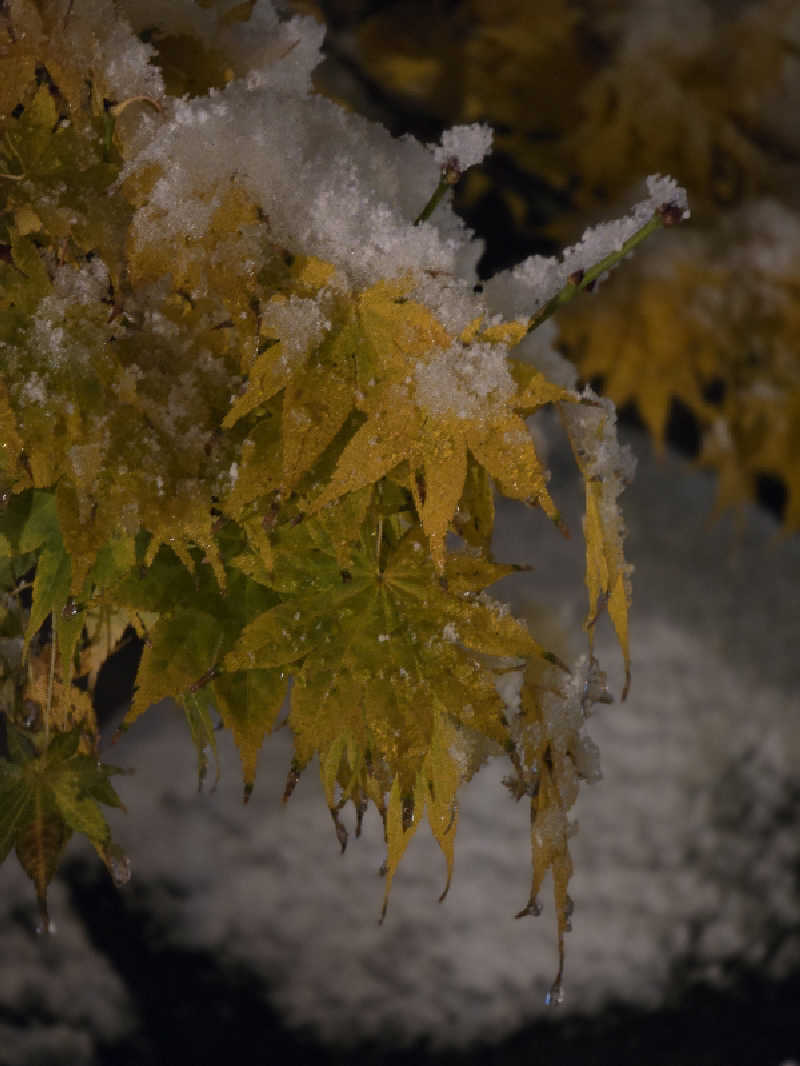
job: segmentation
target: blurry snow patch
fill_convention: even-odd
[[[731,250],[727,258],[732,266],[748,274],[754,270],[766,275],[769,280],[782,279],[796,271],[800,253],[800,214],[779,201],[767,197],[749,202],[738,212],[730,227],[733,238]]]
[[[32,885],[17,863],[8,861],[2,870],[4,913],[0,914],[4,958],[9,964],[0,967],[0,1000],[5,1014],[0,1026],[0,1060],[10,1063],[67,1062],[76,1066],[94,1062],[93,1040],[112,1041],[119,1038],[135,1025],[135,1011],[122,982],[106,960],[92,948],[82,925],[70,909],[67,893],[57,877],[48,891],[49,909],[56,918],[57,931],[49,936],[36,935],[37,916]],[[4,1023],[30,1012],[33,1003],[39,1024],[24,1032]],[[93,854],[88,845],[81,845],[87,856]],[[73,844],[70,855],[79,849]]]
[[[62,265],[55,270],[52,290],[41,300],[32,317],[30,345],[47,356],[49,364],[53,367],[59,367],[67,362],[75,364],[86,364],[93,350],[94,336],[81,340],[78,330],[68,329],[69,322],[78,322],[78,317],[73,313],[76,306],[96,306],[108,295],[109,275],[104,263],[98,257],[84,263],[77,269],[70,265]]]

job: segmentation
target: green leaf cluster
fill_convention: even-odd
[[[110,776],[121,771],[117,768],[100,763],[93,754],[80,752],[81,728],[39,736],[32,740],[30,734],[7,724],[7,737],[10,759],[0,759],[0,861],[4,861],[13,847],[21,865],[35,885],[43,932],[51,929],[46,897],[47,888],[66,845],[74,832],[82,833],[89,839],[117,882],[124,883],[128,875],[128,860],[111,839],[111,833],[100,805],[123,807],[110,782]]]

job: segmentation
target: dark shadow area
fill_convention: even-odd
[[[136,1036],[114,1045],[98,1045],[97,1066],[171,1066],[183,1062],[198,1066],[227,1062],[242,1063],[256,1061],[338,1061],[319,1057],[311,1039],[286,1027],[268,1003],[269,988],[258,974],[210,952],[173,944],[166,923],[152,907],[154,888],[133,882],[123,892],[117,891],[101,867],[74,860],[62,870],[74,907],[84,923],[89,940],[114,969],[126,987],[138,1019]],[[161,885],[160,895],[176,895],[170,885]]]

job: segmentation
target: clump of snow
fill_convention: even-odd
[[[462,172],[479,163],[492,151],[493,131],[487,124],[474,123],[467,125],[459,125],[444,131],[439,144],[430,146],[436,161],[443,167],[447,166],[452,160],[456,161],[458,168]]]
[[[524,677],[524,670],[506,671],[495,679],[495,687],[505,706],[510,722],[520,710],[521,693]]]
[[[28,345],[36,354],[38,359],[51,370],[70,365],[82,365],[88,362],[98,340],[92,326],[98,319],[98,308],[103,318],[108,314],[101,302],[108,294],[109,274],[101,259],[95,258],[76,268],[68,264],[55,269],[51,291],[42,299],[31,318],[28,328]],[[44,385],[33,381],[37,376],[29,369],[18,375],[24,386],[18,397],[24,402],[44,403]],[[0,350],[5,350],[10,367],[23,358],[22,349],[0,344]],[[79,308],[86,308],[85,316],[80,313]]]
[[[266,0],[255,7],[256,20],[241,25],[242,41],[267,41],[269,45],[252,68],[240,55],[238,76],[223,89],[198,98],[166,101],[163,114],[143,112],[129,145],[120,181],[157,167],[162,172],[135,215],[134,234],[137,245],[162,244],[164,240],[201,239],[220,200],[234,180],[261,206],[272,241],[299,254],[314,255],[337,265],[351,282],[361,285],[407,274],[421,278],[426,271],[475,281],[475,266],[483,249],[447,204],[437,210],[437,223],[413,224],[439,182],[439,168],[433,154],[411,136],[394,140],[384,128],[310,93],[310,72],[319,60],[323,29],[313,20],[301,17],[281,24]],[[488,145],[489,131],[477,126],[453,142],[463,145],[466,160],[475,160]]]
[[[36,405],[44,407],[48,404],[48,394],[46,384],[40,375],[34,371],[25,380],[22,386],[16,394],[16,398],[24,405]]]
[[[136,239],[144,245],[185,236],[202,237],[221,192],[229,187],[233,175],[262,208],[275,242],[302,254],[317,256],[340,267],[351,280],[361,285],[426,269],[449,273],[474,267],[481,250],[455,215],[446,211],[436,227],[428,222],[414,228],[413,220],[437,183],[435,166],[421,145],[408,139],[398,143],[385,131],[323,99],[278,92],[269,86],[251,89],[237,81],[212,97],[170,103],[165,121],[150,117],[140,128],[148,134],[138,139],[136,152],[122,171],[122,180],[156,163],[163,173],[135,218]]]
[[[673,204],[680,209],[682,219],[687,221],[691,214],[688,205],[688,200],[686,190],[678,184],[673,177],[655,174],[648,177],[646,183],[650,199],[649,204],[651,211],[668,204]],[[634,211],[642,207],[641,203]]]
[[[507,402],[514,394],[515,386],[507,365],[507,349],[502,345],[486,343],[463,344],[456,343],[446,350],[439,350],[427,362],[419,361],[415,368],[416,396],[418,404],[432,414],[442,417],[451,413],[460,419],[473,419],[478,417],[492,405]]]
[[[273,335],[282,342],[282,359],[284,364],[288,364],[302,357],[311,348],[315,347],[330,328],[330,321],[324,316],[318,301],[293,295],[287,300],[273,300],[264,311],[262,328],[267,335]]]
[[[636,459],[630,447],[619,442],[616,433],[616,411],[612,402],[607,398],[600,398],[587,386],[581,395],[592,403],[573,405],[565,414],[572,440],[588,478],[616,484],[618,493],[633,480],[636,468]]]
[[[448,333],[458,335],[478,317],[484,317],[488,312],[485,302],[475,293],[472,282],[461,278],[437,275],[423,275],[410,295],[413,299],[422,303],[432,311]]]
[[[267,13],[267,5],[263,3],[256,10],[262,13],[261,18],[251,19],[248,24],[240,24],[231,30],[226,44],[228,52],[234,56],[238,67],[249,70],[245,83],[250,90],[271,87],[283,92],[289,91],[304,93],[312,91],[311,74],[323,58],[321,48],[326,29],[312,18],[296,17],[285,23],[277,23],[278,31],[270,47],[265,49],[257,44],[261,39],[259,25],[272,30],[271,20]]]
[[[482,591],[475,597],[475,601],[494,612],[498,618],[503,618],[508,617],[511,613],[511,608],[508,603],[497,600],[486,591]]]

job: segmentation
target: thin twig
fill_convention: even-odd
[[[620,248],[605,257],[586,271],[577,271],[569,277],[563,288],[530,317],[527,329],[529,333],[536,329],[562,306],[571,301],[578,292],[591,288],[598,278],[617,264],[634,248],[662,226],[672,224],[669,220],[672,217],[668,210],[671,204],[658,209],[643,227],[626,240]]]

